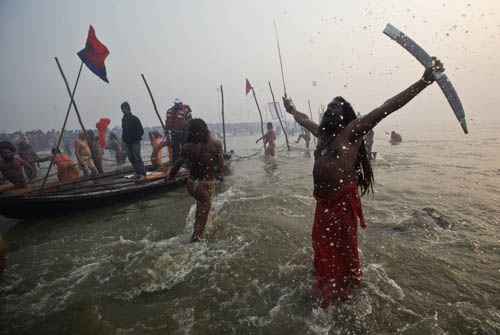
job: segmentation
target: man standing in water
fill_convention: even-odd
[[[302,132],[299,136],[296,141],[296,143],[299,143],[301,139],[304,139],[306,147],[306,149],[309,149],[310,142],[311,136],[310,138],[310,133],[306,128],[302,128]]]
[[[187,189],[189,194],[195,198],[196,202],[196,215],[193,234],[191,238],[191,242],[196,242],[201,241],[208,218],[211,207],[211,202],[215,189],[216,179],[221,178],[224,170],[224,164],[222,144],[217,140],[212,137],[205,122],[201,119],[192,119],[188,125],[188,129],[187,140],[182,149],[180,157],[169,172],[168,179],[173,179],[183,164],[186,164],[190,174],[187,183]]]
[[[268,122],[267,125],[267,130],[266,134],[257,140],[256,143],[257,143],[262,140],[264,141],[265,153],[265,157],[273,157],[275,156],[276,138],[276,134],[273,128],[273,126],[272,122]]]
[[[293,115],[296,121],[318,138],[318,144],[314,154],[315,158],[313,171],[314,185],[314,193],[317,203],[312,235],[314,254],[314,264],[316,280],[314,292],[321,300],[321,307],[326,308],[334,301],[347,299],[351,294],[351,289],[360,285],[362,274],[357,242],[357,224],[366,229],[358,190],[360,186],[363,195],[372,189],[373,173],[362,138],[383,119],[405,105],[424,89],[434,82],[434,74],[445,71],[440,61],[433,59],[433,65],[425,71],[421,79],[365,116],[357,118],[351,105],[341,97],[336,97],[329,105],[318,125],[308,118],[306,114],[298,112],[290,99],[282,98],[287,112]]]

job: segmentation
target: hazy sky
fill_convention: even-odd
[[[93,25],[99,38],[110,50],[107,65],[109,84],[103,82],[85,68],[75,99],[87,127],[93,127],[100,117],[112,118],[112,126],[121,124],[120,102],[127,100],[145,125],[159,125],[140,75],[144,72],[150,84],[162,114],[177,96],[192,106],[195,115],[212,122],[219,121],[217,85],[224,84],[227,122],[258,121],[252,97],[244,95],[244,80],[247,76],[254,85],[263,110],[271,99],[266,80],[271,80],[277,97],[283,94],[272,19],[278,22],[288,92],[300,109],[306,109],[306,99],[311,99],[316,119],[319,103],[327,104],[335,95],[342,95],[351,101],[357,111],[365,114],[420,77],[424,69],[409,54],[381,32],[389,21],[418,41],[428,52],[441,58],[452,81],[458,90],[471,123],[500,120],[498,85],[500,66],[498,55],[500,43],[500,1],[484,0],[465,1],[395,0],[352,1],[329,0],[242,1],[238,0],[86,1],[60,0],[0,0],[0,42],[2,46],[0,68],[0,131],[60,128],[68,103],[67,93],[53,58],[58,56],[72,87],[80,61],[75,53],[84,47],[89,24]],[[437,86],[426,90],[406,108],[388,121],[402,126],[433,121],[460,130],[444,97]],[[69,127],[77,128],[76,118],[73,112]]]

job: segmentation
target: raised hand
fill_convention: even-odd
[[[441,61],[435,57],[432,58],[432,63],[431,67],[426,68],[422,78],[424,82],[425,82],[429,84],[433,83],[438,76],[445,71],[444,67]]]
[[[293,115],[296,110],[295,106],[291,98],[285,97],[283,97],[283,104],[285,108],[288,113]]]

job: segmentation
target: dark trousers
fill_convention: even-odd
[[[130,143],[125,143],[125,146],[127,153],[128,158],[133,167],[136,174],[146,176],[144,163],[141,154],[141,142],[139,141],[128,144]]]
[[[182,147],[186,140],[186,132],[183,130],[172,130],[171,133],[171,140],[173,153],[172,156],[173,162],[180,158],[181,151]]]

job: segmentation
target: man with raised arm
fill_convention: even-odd
[[[315,159],[313,171],[314,187],[314,195],[317,201],[312,237],[314,253],[314,264],[316,280],[313,292],[320,299],[321,307],[326,308],[333,302],[350,298],[352,288],[360,285],[362,273],[358,251],[357,234],[357,225],[366,228],[363,216],[358,187],[363,195],[372,189],[373,173],[362,138],[383,119],[405,105],[434,81],[434,75],[444,71],[441,62],[434,58],[432,67],[426,69],[422,78],[405,90],[388,100],[384,104],[362,117],[358,118],[350,104],[341,97],[336,97],[329,105],[318,125],[302,113],[298,112],[290,99],[283,98],[284,105],[288,113],[292,114],[296,121],[318,138],[317,148],[314,153]]]
[[[182,165],[186,165],[190,173],[186,186],[189,194],[195,198],[196,202],[196,209],[194,229],[190,242],[196,242],[201,241],[208,218],[211,207],[211,201],[215,191],[215,187],[216,179],[221,179],[224,172],[224,164],[222,144],[217,140],[212,137],[206,124],[202,119],[192,119],[188,125],[187,141],[183,146],[179,159],[174,164],[168,175],[168,179],[173,179]]]

